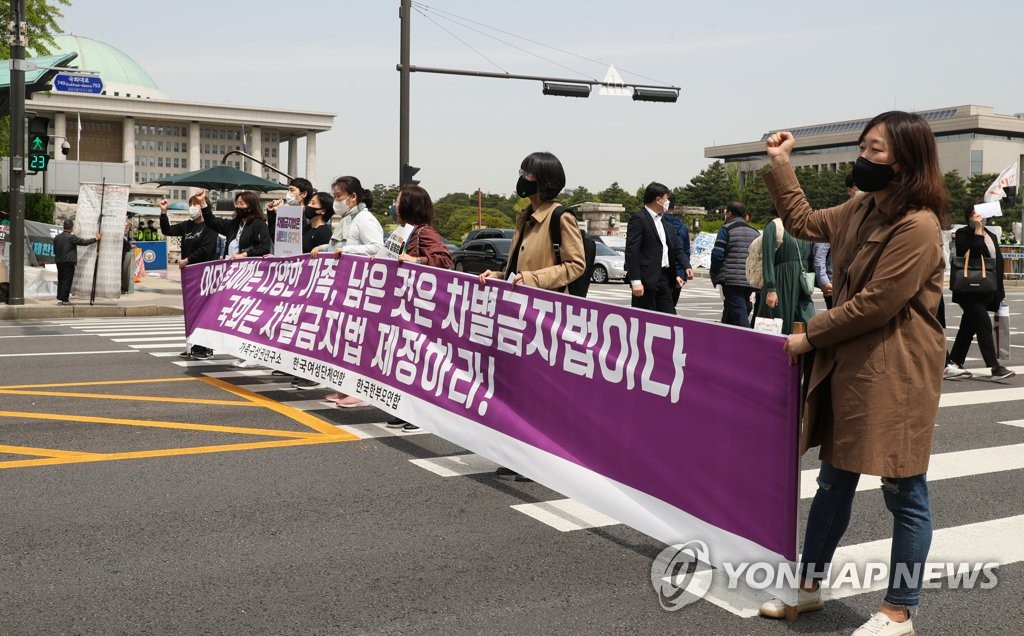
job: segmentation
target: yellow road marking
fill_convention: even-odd
[[[108,454],[84,454],[73,456],[0,462],[0,470],[4,469],[105,461],[174,456],[287,447],[353,441],[341,436],[316,435],[305,439],[291,439],[228,445],[165,449]]]
[[[14,417],[90,423],[113,424],[146,427],[202,431],[223,433],[255,435],[306,439],[319,438],[323,435],[306,432],[253,428],[157,421],[75,415],[4,411],[0,411],[0,417]],[[349,435],[339,429],[335,429],[340,435]]]
[[[0,389],[0,394],[69,397],[91,399],[119,400],[153,402],[163,402],[250,407],[259,406],[248,401],[223,400],[200,398],[189,398],[154,396],[138,396],[118,394],[83,393],[66,392],[34,391],[6,389]]]
[[[173,377],[169,378],[136,379],[128,380],[102,381],[42,384],[32,384],[18,385],[0,386],[0,389],[52,388],[84,386],[119,385],[126,384],[139,384],[173,382],[186,382],[197,381],[199,378],[191,377]]]
[[[357,437],[340,429],[329,423],[298,409],[281,404],[266,397],[246,390],[224,381],[216,378],[202,377],[202,381],[276,412],[325,435],[333,437],[347,437],[353,439],[358,439]]]
[[[101,456],[94,453],[75,451],[68,451],[52,449],[4,445],[0,445],[0,453],[37,456],[55,458],[79,458],[86,457]]]

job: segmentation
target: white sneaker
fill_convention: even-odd
[[[961,366],[954,363],[950,363],[945,368],[943,374],[943,378],[947,380],[966,379],[972,377],[972,374]]]
[[[240,359],[233,363],[234,367],[242,368],[246,368],[256,366],[254,363],[246,359]]]
[[[896,622],[888,618],[883,612],[877,612],[864,624],[859,628],[853,632],[852,636],[914,636],[915,632],[910,618],[903,622]]]
[[[819,585],[819,588],[813,591],[807,591],[801,588],[798,592],[798,600],[797,609],[798,613],[803,613],[821,610],[823,607],[823,602],[821,596],[821,589]],[[770,618],[785,618],[785,605],[779,598],[774,598],[760,605],[759,615]]]

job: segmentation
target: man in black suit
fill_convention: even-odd
[[[653,181],[644,191],[644,210],[633,214],[628,222],[626,239],[625,266],[632,293],[631,306],[672,314],[676,313],[673,298],[673,289],[684,285],[685,281],[676,274],[676,262],[689,264],[682,249],[675,239],[674,232],[663,224],[662,216],[669,206],[670,190],[664,185]]]

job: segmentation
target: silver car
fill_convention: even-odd
[[[596,242],[596,258],[591,280],[596,283],[604,283],[613,280],[625,280],[626,274],[624,266],[624,255],[614,250],[607,245],[601,242]]]

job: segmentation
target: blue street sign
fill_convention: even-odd
[[[54,77],[53,83],[53,87],[55,91],[81,93],[98,94],[102,93],[104,86],[102,79],[98,76],[92,75],[85,75],[66,73],[60,73]]]

